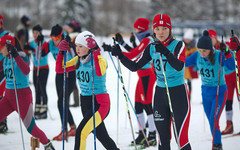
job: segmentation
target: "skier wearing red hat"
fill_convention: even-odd
[[[29,74],[30,70],[28,62],[28,56],[23,52],[17,39],[9,35],[5,35],[0,38],[0,60],[3,60],[3,65],[5,73],[6,81],[6,85],[5,94],[0,103],[0,111],[1,109],[0,117],[0,121],[1,121],[10,114],[14,111],[18,112],[22,120],[24,125],[29,133],[33,136],[40,139],[40,141],[44,146],[46,150],[55,150],[52,144],[43,131],[39,129],[35,122],[33,113],[32,92],[29,86]],[[7,41],[10,41],[10,44],[7,44]],[[19,112],[18,110],[19,107]]]
[[[187,90],[184,78],[185,48],[184,42],[173,39],[172,31],[171,20],[169,16],[165,14],[159,14],[154,17],[153,22],[153,30],[155,38],[155,42],[147,46],[141,58],[136,62],[129,59],[123,54],[118,44],[112,48],[112,55],[116,56],[120,59],[122,64],[132,71],[136,71],[140,69],[150,61],[152,60],[155,69],[157,80],[157,84],[155,90],[153,110],[155,124],[159,134],[160,140],[158,150],[166,150],[170,149],[171,131],[170,133],[171,120],[174,119],[173,123],[176,130],[174,130],[175,136],[180,150],[191,150],[191,148],[188,137],[188,132],[190,117],[191,110],[190,101],[187,95]]]
[[[3,70],[3,61],[0,60],[0,100],[1,100],[4,94],[5,89],[6,81]],[[0,13],[0,38],[5,35],[6,35],[10,34],[5,30],[4,31],[3,24],[3,19],[4,19],[2,15]],[[4,133],[7,132],[8,129],[7,124],[7,118],[6,118],[1,122],[0,123],[0,133]]]
[[[153,89],[156,79],[155,72],[154,74],[154,69],[152,66],[152,61],[151,61],[147,63],[147,64],[137,71],[139,78],[136,89],[135,94],[135,109],[141,125],[139,128],[139,134],[137,138],[135,140],[136,144],[140,145],[142,144],[146,146],[147,146],[147,143],[141,129],[141,127],[142,127],[146,135],[146,128],[145,119],[143,111],[144,110],[146,111],[149,128],[149,132],[148,137],[147,139],[150,145],[152,146],[156,145],[156,128],[154,122],[152,105]],[[138,61],[141,57],[144,52],[145,48],[151,43],[154,41],[152,36],[150,36],[149,25],[149,20],[145,18],[138,18],[134,23],[135,34],[137,38],[140,42],[140,44],[135,48],[130,47],[129,45],[125,43],[120,33],[116,33],[115,36],[116,40],[129,52],[123,52],[124,55],[130,59],[135,59],[135,61]],[[130,143],[134,144],[134,140]]]

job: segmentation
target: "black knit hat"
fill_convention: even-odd
[[[42,27],[38,24],[34,26],[32,30],[34,31],[35,30],[41,32],[42,31]]]
[[[209,33],[206,29],[203,33],[203,36],[199,38],[197,45],[197,48],[202,49],[214,50],[213,49],[212,41],[209,35]]]
[[[26,24],[26,22],[31,20],[31,18],[25,15],[21,17],[21,21],[25,26]]]
[[[57,36],[61,34],[63,30],[62,27],[57,24],[56,25],[52,27],[51,32],[51,34],[49,35],[53,36]]]

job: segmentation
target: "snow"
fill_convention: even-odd
[[[122,91],[121,84],[119,88],[120,93],[119,104],[119,122],[118,141],[117,138],[117,75],[108,53],[102,51],[102,55],[108,60],[107,81],[107,87],[111,100],[111,106],[110,113],[104,121],[109,134],[121,150],[133,150],[135,147],[128,147],[128,145],[132,140],[131,130],[126,111],[126,103]],[[203,111],[201,100],[201,82],[199,78],[192,81],[192,86],[191,115],[189,131],[189,139],[193,150],[204,150],[211,149],[212,139],[207,119]],[[48,116],[47,120],[37,120],[36,123],[46,134],[49,139],[51,139],[55,136],[60,133],[61,125],[59,114],[57,107],[57,97],[55,85],[55,61],[50,53],[49,58],[50,71],[47,85],[48,101],[49,112],[51,113],[52,119]],[[5,135],[0,134],[0,150],[19,150],[23,149],[20,130],[18,114],[14,112],[8,116],[8,122],[9,134]],[[132,103],[134,104],[134,95],[136,83],[138,78],[136,73],[132,72],[131,73],[122,65],[121,65],[124,81]],[[240,135],[235,137],[227,138],[222,138],[223,150],[239,150],[240,142]],[[234,131],[239,133],[240,129],[239,103],[237,100],[236,95],[234,95],[233,108],[234,113],[233,117]],[[82,119],[82,116],[80,107],[74,108],[70,107],[75,123],[78,125]],[[23,126],[24,141],[26,150],[31,149],[30,144],[30,138],[31,136]],[[134,132],[138,131],[138,124],[129,102],[129,107],[134,130]],[[87,141],[87,150],[91,150],[94,149],[93,134],[89,134]],[[74,137],[69,137],[68,142],[65,142],[65,149],[70,150],[74,149]],[[226,123],[225,114],[225,108],[220,119],[220,125],[222,131],[225,127]],[[62,150],[62,141],[53,141],[54,147],[58,150]],[[108,45],[112,43],[111,38],[99,38],[98,36],[97,40],[99,44],[105,40]],[[174,138],[171,141],[171,148],[174,150],[178,148]],[[97,139],[97,149],[100,150],[105,149]],[[35,96],[33,84],[30,85],[34,98]],[[147,148],[147,150],[153,150],[158,148],[156,147]],[[30,74],[30,81],[32,84],[32,71]],[[73,104],[72,95],[69,102]],[[44,149],[42,145],[40,143],[40,149]],[[114,58],[116,65],[118,61]]]

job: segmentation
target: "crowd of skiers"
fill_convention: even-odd
[[[158,145],[159,150],[170,150],[171,130],[171,123],[173,127],[173,132],[180,150],[192,150],[188,137],[191,109],[190,99],[191,95],[191,80],[201,76],[202,101],[205,113],[208,119],[213,139],[212,150],[222,150],[221,135],[233,133],[233,126],[232,119],[233,113],[232,109],[234,89],[236,89],[239,100],[239,78],[236,74],[239,64],[235,60],[240,59],[238,52],[240,48],[240,41],[233,35],[229,42],[219,41],[216,32],[212,29],[204,31],[197,43],[194,38],[194,30],[189,29],[184,33],[183,40],[176,40],[172,32],[171,18],[165,14],[159,14],[154,17],[151,25],[153,30],[150,30],[150,21],[145,18],[139,18],[133,23],[134,33],[129,40],[133,46],[127,44],[121,34],[117,32],[114,39],[118,42],[112,46],[103,44],[103,50],[109,52],[118,58],[123,65],[132,71],[136,71],[139,77],[136,87],[135,96],[135,110],[140,124],[137,138],[133,140],[130,144],[145,147]],[[108,63],[101,54],[100,43],[96,42],[94,34],[88,31],[81,31],[81,26],[76,20],[61,26],[57,24],[52,27],[49,41],[44,40],[42,33],[42,28],[39,24],[32,27],[34,41],[29,41],[28,29],[32,20],[26,16],[22,17],[15,36],[11,36],[3,27],[3,16],[0,14],[0,88],[1,99],[0,104],[0,132],[7,132],[7,125],[6,118],[12,111],[17,111],[29,133],[34,137],[39,138],[46,150],[54,150],[53,145],[42,130],[38,128],[35,122],[38,119],[47,119],[48,99],[46,88],[49,73],[48,56],[50,52],[56,61],[56,76],[55,81],[58,99],[57,104],[61,120],[62,130],[53,140],[60,141],[64,140],[69,136],[75,136],[75,150],[85,150],[88,136],[92,131],[105,148],[111,150],[119,149],[108,134],[104,121],[110,111],[110,99],[106,84],[106,75]],[[74,93],[74,106],[81,106],[83,118],[79,125],[75,124],[73,117],[69,108],[69,99],[72,92]],[[29,86],[30,58],[31,54],[33,58],[33,81],[35,89],[35,104],[32,100],[32,93]],[[219,119],[224,107],[226,108],[226,116],[227,122],[225,130],[221,132],[219,126]],[[80,95],[77,89],[76,80],[80,89]],[[147,115],[147,130],[144,111]],[[139,40],[139,45],[136,44],[135,37]]]

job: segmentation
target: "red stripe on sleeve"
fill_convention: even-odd
[[[145,50],[145,48],[149,45],[150,41],[150,39],[148,38],[144,38],[136,48],[133,48],[129,51],[131,52],[123,52],[124,55],[130,59],[132,59],[136,57]]]

